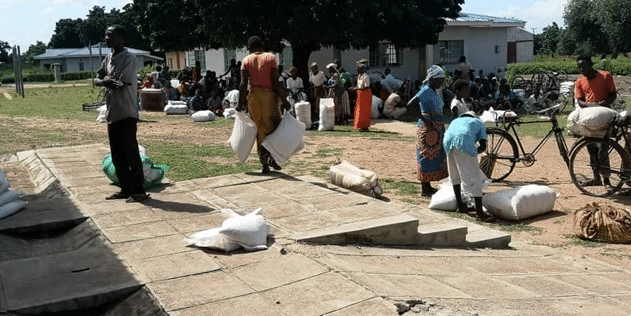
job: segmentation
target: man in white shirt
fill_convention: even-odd
[[[325,92],[324,85],[327,79],[323,72],[318,70],[318,66],[316,62],[312,63],[310,68],[311,70],[309,79],[311,86],[312,98],[313,102],[312,111],[312,117],[318,117],[319,109],[320,98],[325,97]]]

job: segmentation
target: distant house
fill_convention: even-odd
[[[99,47],[98,44],[91,47],[91,54],[89,47],[79,48],[60,48],[62,49],[50,48],[46,49],[45,53],[32,57],[36,60],[39,60],[41,69],[50,69],[53,64],[61,64],[61,72],[85,71],[93,69],[96,70],[100,68],[102,59],[112,50],[107,47]],[[140,50],[132,48],[127,48],[130,52],[136,55],[138,68],[147,65],[152,65],[163,61],[163,58],[151,55],[149,51]]]
[[[360,50],[341,50],[333,48],[324,48],[311,54],[309,63],[317,62],[322,70],[328,64],[337,59],[341,60],[343,68],[355,73],[355,62],[360,59],[369,59],[369,73],[382,73],[386,68],[390,68],[394,76],[400,78],[423,79],[427,68],[433,64],[441,64],[452,72],[458,64],[460,56],[465,56],[476,71],[482,70],[485,74],[502,72],[510,62],[528,62],[532,60],[534,47],[532,34],[524,30],[526,22],[521,20],[488,16],[475,14],[461,13],[457,19],[447,19],[447,25],[439,35],[438,44],[411,49],[400,49],[387,42],[382,42],[378,46]],[[166,53],[167,65],[176,70],[183,63],[187,66],[193,67],[199,61],[202,70],[212,70],[221,75],[228,69],[231,59],[240,60],[247,55],[247,49],[224,49],[204,50],[200,49],[186,52],[171,52]],[[292,47],[286,47],[283,52],[277,54],[278,62],[287,69],[292,65]]]

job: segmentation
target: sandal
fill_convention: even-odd
[[[128,197],[126,201],[128,203],[141,202],[149,198],[150,196],[147,194],[135,194],[133,195]]]
[[[126,199],[130,196],[127,194],[125,194],[121,192],[116,192],[118,193],[114,193],[105,197],[105,200],[125,199]]]

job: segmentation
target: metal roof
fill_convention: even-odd
[[[59,49],[53,48],[47,48],[45,53],[32,57],[35,59],[46,59],[69,58],[90,58],[90,52],[88,47],[83,48],[63,48]],[[131,48],[127,48],[132,54],[136,55],[140,55],[148,57],[159,60],[163,59],[160,57],[150,55],[150,52],[142,50]],[[92,47],[92,56],[98,56],[99,52],[99,48],[97,44]],[[106,47],[101,47],[101,51],[104,55],[110,52],[110,48]]]
[[[460,26],[474,26],[487,27],[511,27],[516,26],[521,27],[525,27],[526,22],[522,20],[512,18],[498,17],[477,14],[465,13],[461,12],[459,17],[455,19],[447,19],[447,25]]]

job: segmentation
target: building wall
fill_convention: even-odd
[[[59,63],[62,64],[62,72],[72,72],[81,71],[80,63],[83,63],[84,65],[83,71],[90,71],[92,66],[95,71],[101,68],[102,59],[106,56],[103,54],[102,58],[97,55],[92,57],[92,65],[90,63],[90,57],[61,58],[51,59],[40,59],[40,69],[46,69],[46,65],[51,65],[55,63]],[[155,64],[155,60],[145,56],[141,55],[136,55],[137,61],[137,66],[139,70],[146,63]]]
[[[497,73],[499,68],[503,70],[506,66],[507,60],[507,28],[493,27],[480,28],[464,27],[453,27],[447,27],[440,35],[438,39],[447,41],[454,40],[464,40],[464,55],[475,71],[483,70],[485,74],[492,73]],[[434,65],[440,62],[439,56],[434,56],[433,51],[431,51],[432,56],[427,60],[432,60]],[[449,71],[453,71],[458,64],[444,65]]]
[[[176,51],[174,52],[166,52],[165,55],[165,64],[171,69],[182,69],[186,67],[187,66],[186,61],[186,52],[184,51]]]
[[[518,63],[524,63],[531,62],[534,57],[534,35],[527,31],[522,28],[512,28],[508,30],[508,42],[515,42],[517,47],[517,54],[516,58]]]

